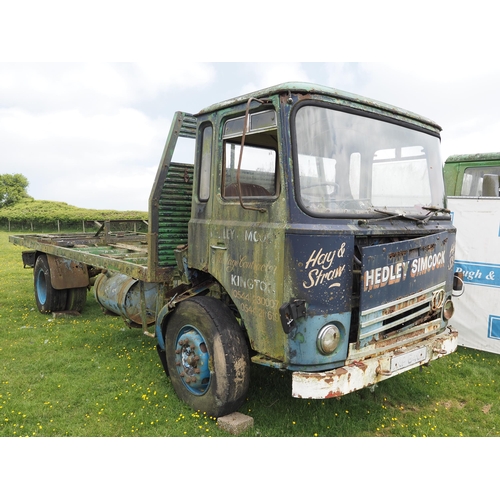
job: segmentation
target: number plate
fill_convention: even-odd
[[[425,360],[427,351],[426,347],[424,347],[399,355],[398,355],[391,359],[391,372],[397,371],[411,366]]]

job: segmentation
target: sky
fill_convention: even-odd
[[[177,61],[161,64],[150,62],[112,63],[102,62],[52,63],[0,62],[0,173],[22,173],[29,181],[28,194],[38,200],[62,201],[83,208],[147,211],[149,195],[174,112],[178,110],[194,113],[211,104],[261,88],[287,81],[301,81],[325,85],[375,99],[415,112],[433,120],[441,126],[443,159],[452,154],[500,151],[500,65],[468,64],[464,72],[438,62],[421,64],[406,62],[236,62],[224,63]]]

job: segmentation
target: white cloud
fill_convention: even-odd
[[[500,120],[490,124],[476,123],[475,127],[471,122],[464,127],[464,130],[459,132],[445,129],[442,134],[442,145],[443,159],[455,154],[481,153],[500,152],[500,147],[498,139],[500,136]]]
[[[366,73],[365,65],[358,63],[350,63],[340,62],[338,63],[327,63],[325,67],[327,74],[327,84],[332,87],[341,90],[353,93],[359,93],[360,90],[356,90],[362,88],[363,82],[366,77],[365,73]]]
[[[250,74],[251,80],[243,86],[240,94],[244,94],[255,91],[260,89],[289,81],[308,81],[308,76],[301,63],[252,63],[247,66],[247,70]]]
[[[201,88],[214,81],[215,77],[215,71],[212,65],[205,63],[162,63],[154,60],[154,62],[140,62],[133,65],[137,75],[136,86],[136,91],[144,91],[156,93],[167,90],[171,88]]]
[[[88,207],[101,209],[134,210],[147,211],[149,197],[156,173],[157,167],[151,166],[125,173],[121,175],[117,170],[109,171],[104,170],[98,175],[77,175],[73,174],[55,177],[47,181],[47,185],[54,201],[61,201],[69,186],[71,190],[71,200],[64,200],[69,204],[80,207]]]
[[[157,63],[62,63],[42,64],[12,63],[0,64],[0,106],[21,107],[36,112],[53,111],[57,109],[79,108],[88,112],[105,112],[122,106],[126,107],[157,98],[158,94],[167,92],[173,89],[200,88],[214,81],[215,75],[213,66],[206,63],[169,63],[161,64]]]
[[[203,88],[215,79],[214,67],[207,63],[141,64],[57,64],[0,64],[0,173],[22,173],[31,182],[27,192],[35,198],[62,201],[82,207],[146,210],[150,190],[168,132],[175,102],[172,95],[167,106],[159,108],[149,104],[149,113],[141,106],[173,91],[180,92],[192,87]]]
[[[83,207],[147,210],[147,200],[169,126],[169,121],[165,119],[152,120],[137,110],[122,108],[111,114],[87,115],[75,109],[43,114],[31,114],[19,109],[12,109],[0,112],[0,128],[1,172],[21,173],[27,177],[30,183],[28,191],[34,198],[61,201]],[[128,183],[131,189],[122,189]],[[145,183],[137,180],[147,178]]]

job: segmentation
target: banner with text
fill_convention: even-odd
[[[470,198],[448,197],[448,207],[452,212],[453,222],[457,229],[455,271],[463,271],[464,281],[464,294],[454,298],[455,312],[449,323],[460,332],[458,338],[460,345],[476,349],[500,354],[500,198]]]

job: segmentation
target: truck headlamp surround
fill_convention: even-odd
[[[317,347],[320,352],[325,355],[329,355],[333,353],[337,348],[340,342],[341,335],[338,327],[334,324],[326,324],[320,331],[317,338]]]
[[[453,301],[452,303],[451,297],[448,297],[445,302],[443,306],[443,316],[445,320],[449,320],[453,316],[454,310]]]

